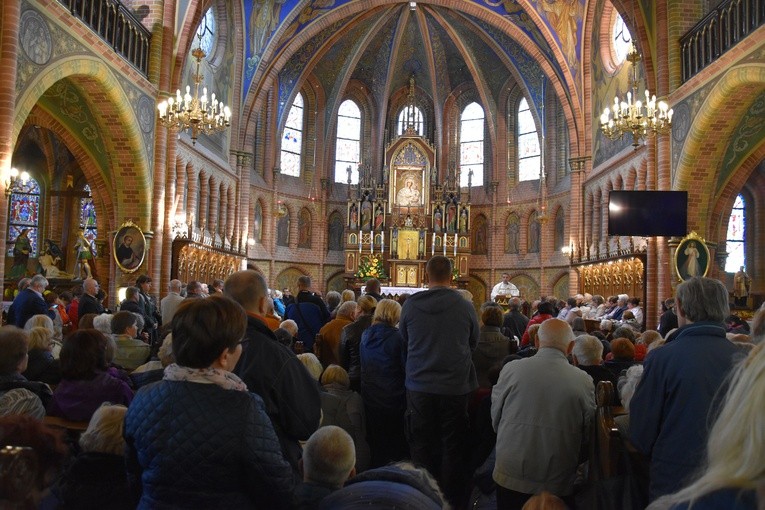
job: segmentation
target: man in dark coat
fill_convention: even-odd
[[[322,319],[324,324],[330,320],[330,313],[324,301],[317,295],[310,290],[312,285],[310,277],[306,276],[302,276],[298,278],[298,287],[299,291],[296,300],[297,303],[305,303],[305,302],[314,304],[319,307]]]
[[[250,391],[261,396],[278,437],[285,457],[297,473],[301,450],[298,441],[306,441],[319,426],[321,414],[321,406],[318,385],[293,352],[278,342],[272,331],[268,328],[263,320],[268,289],[264,277],[252,269],[232,274],[225,282],[224,295],[240,303],[247,314],[247,333],[243,343],[242,355],[234,371],[245,383]]]
[[[520,310],[521,306],[521,302],[519,298],[515,297],[510,299],[508,307],[508,311],[504,316],[502,328],[505,335],[511,338],[514,336],[520,341],[526,329],[529,319]]]
[[[40,314],[46,315],[52,319],[55,317],[54,312],[50,310],[48,305],[45,301],[42,294],[48,286],[48,280],[43,276],[38,274],[33,277],[28,287],[19,293],[14,300],[14,311],[13,318],[16,326],[23,328],[26,323],[32,316]]]
[[[81,317],[89,313],[100,314],[106,312],[101,302],[96,298],[99,288],[98,282],[92,278],[87,278],[83,283],[83,295],[81,296],[78,308],[78,316]]]
[[[702,467],[709,431],[708,424],[714,422],[727,379],[740,350],[726,338],[724,319],[729,314],[728,290],[719,280],[695,276],[677,286],[676,295],[679,328],[674,340],[654,351],[646,358],[642,377],[630,402],[630,440],[639,451],[651,457],[649,495],[651,501],[685,487],[692,477]]]

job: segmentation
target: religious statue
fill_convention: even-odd
[[[392,255],[395,259],[398,255],[397,256],[398,242],[398,227],[394,226],[392,233],[391,252]]]
[[[450,202],[447,207],[446,218],[447,216],[446,223],[446,231],[450,233],[454,232],[456,228],[456,224],[457,208],[455,202]]]
[[[463,234],[467,232],[468,213],[466,207],[463,207],[460,214],[459,223],[459,233]]]
[[[425,230],[421,229],[419,233],[418,252],[418,256],[423,256],[425,253]]]
[[[42,270],[41,272],[48,278],[62,278],[71,279],[74,275],[64,272],[58,268],[58,264],[61,260],[63,254],[58,246],[51,239],[46,239],[44,245],[43,253],[38,260]]]
[[[358,226],[358,209],[355,203],[350,207],[349,220],[349,227],[351,231],[357,230]]]
[[[750,285],[750,278],[744,270],[744,266],[740,266],[739,270],[734,277],[734,289],[733,293],[735,300],[735,304],[738,306],[746,306]]]
[[[433,228],[435,233],[441,233],[442,229],[443,214],[440,206],[437,206],[434,211],[433,220]]]
[[[383,228],[384,218],[384,213],[381,205],[378,204],[375,211],[374,226],[374,230],[380,230]]]
[[[85,236],[84,231],[80,230],[74,246],[76,253],[76,266],[75,273],[77,278],[82,280],[93,277],[89,261],[93,259],[92,247],[90,241]]]
[[[413,179],[406,179],[405,186],[398,190],[397,195],[397,204],[400,206],[420,206],[420,191],[414,185]]]
[[[32,248],[31,241],[28,236],[29,229],[25,227],[19,234],[14,242],[13,255],[13,265],[11,268],[9,275],[10,278],[22,278],[26,276],[28,271],[27,265]]]
[[[372,206],[370,201],[365,199],[362,203],[361,210],[361,229],[366,230],[371,230],[371,222]]]

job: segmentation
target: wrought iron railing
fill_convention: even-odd
[[[685,82],[709,65],[759,27],[765,23],[765,0],[726,0],[706,16],[694,27],[680,39],[682,59],[682,81]]]
[[[79,18],[114,49],[117,53],[121,55],[146,76],[148,72],[148,63],[150,52],[151,34],[119,0],[57,0],[63,5],[67,7],[73,15]]]

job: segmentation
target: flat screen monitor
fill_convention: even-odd
[[[687,215],[688,195],[686,191],[611,191],[609,195],[608,220],[608,234],[623,236],[685,236],[687,232]]]

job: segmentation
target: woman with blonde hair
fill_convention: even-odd
[[[54,358],[52,353],[53,341],[53,336],[50,330],[45,327],[34,327],[28,330],[29,342],[28,360],[27,369],[21,374],[29,380],[40,381],[48,384],[55,385],[59,383],[61,379],[61,370],[60,361]]]
[[[135,508],[137,502],[131,494],[128,484],[125,468],[125,442],[123,438],[124,423],[127,407],[105,403],[95,411],[89,422],[87,429],[79,438],[81,452],[69,466],[58,482],[54,493],[58,493],[62,504],[61,509],[93,509],[106,506],[117,509]]]
[[[652,510],[671,508],[679,510],[725,508],[758,509],[757,491],[765,489],[765,348],[758,346],[734,370],[722,408],[710,432],[707,446],[705,468],[694,482],[677,493],[661,498],[648,507]]]
[[[401,305],[392,299],[383,299],[376,304],[372,325],[362,334],[360,349],[361,369],[361,391],[366,410],[368,438],[372,452],[371,467],[378,467],[393,461],[400,460],[408,456],[408,445],[404,433],[404,413],[406,408],[405,372],[406,350],[403,339],[397,327],[401,312]]]

